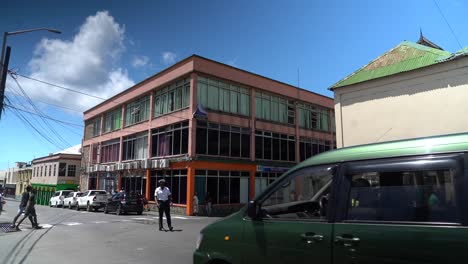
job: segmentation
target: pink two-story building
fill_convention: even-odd
[[[176,207],[189,215],[194,214],[193,198],[196,194],[202,206],[208,192],[211,196],[214,214],[224,214],[238,208],[264,189],[283,172],[295,164],[307,158],[335,147],[333,99],[199,56],[193,55],[84,112],[85,130],[82,145],[82,170],[81,189],[106,189],[113,192],[122,189],[128,192],[137,192],[154,201],[154,190],[159,179],[164,178],[172,192],[173,201]]]

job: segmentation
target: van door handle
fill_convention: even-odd
[[[360,242],[360,238],[356,237],[350,237],[336,236],[334,242],[339,244],[343,244],[345,247],[349,247]]]
[[[309,244],[315,243],[323,241],[324,237],[323,235],[315,234],[316,233],[306,232],[308,233],[301,234],[300,237]]]

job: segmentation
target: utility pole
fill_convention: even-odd
[[[6,49],[6,52],[4,61],[2,63],[1,82],[0,85],[0,118],[1,120],[2,113],[4,106],[4,99],[6,80],[8,71],[8,67],[10,58],[11,47],[8,46]]]

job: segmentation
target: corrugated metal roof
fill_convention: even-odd
[[[398,45],[369,63],[360,69],[333,85],[331,89],[337,88],[374,79],[388,76],[436,64],[451,58],[453,54],[449,52],[425,46],[409,41],[404,41]]]

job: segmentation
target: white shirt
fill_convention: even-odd
[[[158,201],[159,200],[166,201],[168,200],[168,196],[172,194],[171,193],[168,187],[164,187],[164,189],[161,189],[161,187],[157,187],[154,194]]]

